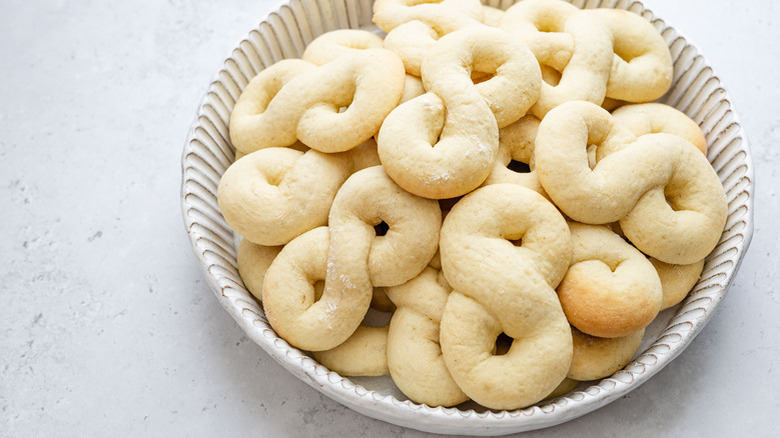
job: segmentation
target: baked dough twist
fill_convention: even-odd
[[[304,153],[290,148],[267,148],[252,153],[237,161],[225,171],[218,187],[218,203],[223,216],[231,228],[248,240],[263,246],[283,245],[304,232],[327,223],[328,214],[333,200],[340,186],[353,173],[363,168],[379,164],[375,143],[371,140],[348,152],[333,154],[326,154],[312,149]]]
[[[285,246],[266,272],[263,288],[263,302],[267,318],[277,333],[292,345],[308,351],[328,350],[337,346],[349,338],[360,324],[369,306],[374,286],[390,286],[404,283],[421,272],[435,254],[442,214],[437,202],[409,194],[393,183],[379,165],[355,173],[340,188],[334,200],[329,216],[329,227],[316,228],[294,239]],[[323,296],[315,302],[314,282],[325,279]],[[384,236],[376,236],[374,226],[384,221],[390,228]]]
[[[520,186],[509,184],[497,184],[480,188],[461,199],[446,217],[442,227],[440,247],[443,272],[454,289],[446,304],[441,323],[441,346],[445,362],[452,376],[464,392],[476,402],[493,409],[515,409],[535,403],[550,394],[563,380],[569,369],[573,348],[570,328],[554,290],[568,268],[571,251],[569,231],[565,221],[555,207],[537,193]],[[492,354],[498,335],[503,332],[514,340],[507,354],[496,356]],[[512,243],[521,240],[519,248]]]
[[[255,244],[246,239],[242,239],[238,246],[237,258],[238,270],[242,280],[247,289],[257,300],[262,300],[262,286],[264,279],[265,273],[282,248],[281,246],[264,246]]]
[[[528,45],[540,64],[550,67],[560,72],[560,78],[555,84],[543,83],[538,102],[530,109],[532,113],[540,119],[544,117],[548,111],[564,102],[575,100],[584,100],[600,104],[605,97],[612,63],[611,36],[595,15],[593,10],[580,10],[568,3],[556,0],[526,0],[516,4],[508,9],[501,22],[501,28],[515,35]]]
[[[610,376],[627,365],[638,351],[645,330],[641,329],[625,336],[614,338],[597,338],[583,333],[572,327],[572,333],[574,349],[571,366],[566,378],[582,381],[595,380]]]
[[[535,169],[533,155],[534,145],[540,120],[532,115],[528,115],[499,130],[499,150],[493,169],[483,185],[506,183],[516,184],[526,187],[546,196]],[[529,167],[529,172],[516,171],[510,168],[512,161],[523,163]]]
[[[322,65],[332,61],[339,57],[356,53],[368,49],[382,48],[383,40],[380,36],[367,31],[354,29],[341,29],[324,33],[312,41],[306,48],[300,59],[316,65]]]
[[[661,309],[663,295],[661,282],[656,270],[643,254],[606,227],[569,222],[573,249],[571,265],[557,290],[560,301],[569,323],[586,334],[603,338],[613,338],[625,336],[638,331],[649,325]]]
[[[401,60],[392,52],[382,49],[365,49],[343,55],[332,61],[315,68],[312,64],[299,60],[294,64],[297,75],[290,79],[291,73],[282,76],[282,80],[271,74],[260,73],[256,83],[254,79],[240,97],[231,115],[230,126],[231,138],[236,147],[246,152],[262,148],[288,146],[299,140],[306,145],[323,152],[341,152],[351,149],[367,140],[377,132],[385,117],[398,103],[402,93],[405,74]],[[265,82],[269,76],[273,79],[270,86]]]
[[[651,23],[642,17],[632,12],[624,10],[600,8],[592,11],[607,28],[612,40],[612,64],[605,97],[632,102],[648,102],[659,98],[664,95],[671,85],[673,77],[673,65],[670,51],[665,40]]]
[[[607,111],[594,104],[586,102],[568,102],[552,110],[540,124],[534,151],[536,168],[543,187],[553,201],[564,213],[575,221],[594,224],[605,224],[619,220],[626,237],[641,251],[666,263],[689,264],[701,260],[711,252],[720,238],[727,216],[726,196],[717,175],[705,157],[688,141],[670,134],[649,134],[637,138],[625,127],[617,123]],[[590,168],[588,158],[588,144],[595,147],[595,166]]]
[[[625,125],[637,136],[653,133],[666,133],[676,135],[689,141],[706,155],[707,151],[707,145],[705,137],[699,126],[690,118],[682,112],[673,107],[659,103],[645,103],[620,106],[611,113],[616,121]]]
[[[397,387],[413,401],[434,406],[453,406],[469,399],[455,382],[447,369],[443,359],[439,342],[439,326],[444,308],[451,289],[439,271],[428,266],[423,272],[413,279],[401,285],[387,288],[388,295],[397,307],[390,323],[387,344],[387,358],[390,374]]]
[[[428,53],[423,64],[423,81],[428,92],[399,106],[386,118],[377,138],[380,159],[388,174],[403,188],[420,196],[437,199],[450,198],[465,194],[479,186],[489,174],[494,163],[498,147],[498,129],[522,117],[536,99],[541,81],[538,65],[529,51],[505,32],[485,26],[460,30],[446,35]],[[470,77],[471,69],[484,72],[495,71],[495,76],[475,86]]]

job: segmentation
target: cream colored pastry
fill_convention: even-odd
[[[285,59],[266,68],[252,78],[241,94],[232,111],[229,122],[229,134],[231,142],[235,148],[243,154],[247,154],[263,148],[275,146],[288,146],[296,142],[293,140],[286,144],[275,144],[268,142],[263,131],[263,115],[270,103],[284,86],[294,78],[315,68],[314,64],[298,59]]]
[[[437,199],[450,198],[462,195],[479,186],[489,174],[493,166],[498,148],[498,127],[518,119],[535,100],[541,80],[539,69],[528,49],[517,43],[507,33],[481,25],[481,27],[458,30],[443,37],[429,53],[423,65],[423,81],[428,92],[397,107],[386,119],[377,138],[380,159],[388,174],[403,188],[420,196]],[[477,85],[473,84],[470,75],[471,68],[482,72],[497,71],[492,78]]]
[[[526,187],[546,196],[534,167],[533,153],[535,140],[540,122],[534,115],[528,115],[499,130],[499,150],[493,169],[483,185],[506,183],[516,184]],[[509,168],[513,160],[529,166],[529,172],[519,172]]]
[[[225,220],[238,234],[259,245],[270,246],[285,244],[304,232],[327,223],[330,207],[338,189],[351,174],[360,169],[379,164],[375,143],[371,140],[345,153],[327,154],[314,150],[303,153],[290,148],[267,148],[249,154],[229,167],[222,177],[218,189],[218,203]]]
[[[263,288],[263,300],[266,316],[275,331],[292,345],[308,351],[328,350],[341,344],[354,333],[365,315],[372,298],[374,286],[391,286],[401,284],[419,274],[435,253],[441,219],[441,212],[436,202],[417,197],[404,191],[390,180],[379,165],[359,171],[350,177],[338,191],[329,215],[329,226],[318,228],[303,234],[286,245],[266,272]],[[324,278],[325,284],[321,299],[316,300],[313,283]],[[384,236],[376,236],[374,226],[382,222],[388,223],[389,229]]]
[[[262,300],[262,287],[266,271],[283,247],[279,246],[264,246],[255,244],[246,239],[242,239],[239,245],[237,256],[238,271],[245,286],[256,299]]]
[[[483,17],[482,22],[487,25],[493,27],[499,27],[499,23],[505,12],[504,10],[497,8],[485,5],[483,5]]]
[[[699,279],[704,265],[704,259],[688,265],[674,265],[665,263],[650,257],[650,261],[657,271],[663,288],[663,299],[661,308],[666,309],[680,303],[688,294],[695,285]]]
[[[570,329],[554,290],[568,268],[571,255],[571,244],[567,224],[555,207],[539,194],[523,187],[510,184],[497,184],[480,188],[461,199],[446,217],[442,227],[440,247],[442,269],[453,290],[446,304],[441,323],[440,340],[445,363],[458,385],[470,398],[491,409],[517,409],[534,403],[546,397],[562,382],[569,370],[573,348]],[[496,339],[502,332],[515,340],[505,355],[493,355]]]
[[[606,110],[588,102],[568,102],[552,110],[540,124],[534,151],[536,169],[543,187],[550,197],[565,214],[580,223],[605,224],[618,220],[625,235],[642,252],[667,263],[688,264],[701,260],[712,251],[719,239],[726,221],[727,208],[724,190],[715,172],[705,157],[685,139],[669,134],[649,134],[636,138],[627,127],[618,124]],[[589,144],[595,147],[596,166],[591,169],[588,159]]]
[[[402,62],[394,53],[383,49],[366,49],[343,55],[319,67],[298,59],[296,66],[302,63],[313,67],[306,69],[277,89],[266,85],[250,86],[243,92],[231,115],[231,135],[236,147],[247,152],[261,147],[289,146],[297,140],[314,149],[329,153],[346,151],[366,141],[376,133],[385,117],[398,103],[402,93],[405,74]],[[254,147],[248,149],[235,142],[240,139]]]
[[[593,11],[609,31],[612,41],[613,61],[606,93],[606,97],[632,102],[648,102],[659,98],[664,95],[671,85],[673,77],[673,68],[671,54],[665,40],[651,23],[639,15],[625,10],[600,8]]]
[[[389,374],[387,349],[388,333],[388,326],[378,327],[373,327],[361,324],[356,331],[343,343],[329,350],[312,352],[312,356],[321,364],[333,371],[346,376],[380,376]]]
[[[676,135],[689,141],[706,156],[707,144],[703,132],[695,122],[685,114],[671,106],[659,103],[644,103],[621,106],[612,112],[613,117],[619,122],[630,128],[636,136],[654,133],[664,133]]]
[[[341,56],[352,54],[358,51],[377,48],[381,48],[383,44],[383,39],[379,36],[373,33],[366,31],[354,29],[342,29],[324,33],[312,41],[306,48],[301,59],[316,65],[321,65],[332,61]]]
[[[443,359],[439,339],[439,324],[451,289],[441,273],[435,269],[428,267],[415,278],[401,285],[387,288],[388,295],[396,305],[397,309],[390,322],[387,345],[387,358],[390,374],[400,390],[413,401],[434,406],[453,406],[469,399],[455,382],[447,369]]]
[[[644,329],[622,337],[614,338],[599,338],[582,333],[572,327],[574,351],[571,366],[567,376],[568,378],[581,381],[595,380],[610,376],[627,365],[639,349],[644,332]]]
[[[604,338],[615,338],[629,335],[649,325],[661,309],[663,296],[661,282],[655,269],[643,254],[606,227],[569,222],[573,250],[571,264],[563,280],[557,288],[559,299],[570,324],[586,334]]]

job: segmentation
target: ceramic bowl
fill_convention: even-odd
[[[329,370],[276,335],[266,319],[261,308],[241,283],[236,262],[237,238],[220,214],[216,197],[219,178],[234,159],[234,150],[228,139],[228,118],[234,103],[250,79],[262,69],[282,59],[299,57],[308,43],[323,32],[342,28],[377,29],[371,22],[372,0],[294,0],[278,6],[241,40],[222,65],[201,102],[183,150],[181,196],[184,221],[196,258],[207,281],[220,303],[252,340],[294,375],[329,397],[363,414],[395,424],[430,432],[484,435],[497,435],[547,427],[578,417],[616,400],[649,379],[683,351],[704,327],[724,297],[749,244],[753,229],[753,166],[746,138],[725,88],[700,51],[680,34],[637,1],[572,1],[577,7],[607,7],[631,10],[650,20],[667,41],[674,61],[674,81],[672,89],[660,100],[685,112],[702,127],[709,145],[708,158],[719,175],[727,194],[729,213],[726,226],[718,245],[707,259],[701,279],[683,303],[662,313],[647,330],[640,352],[631,364],[610,377],[581,385],[565,395],[518,411],[492,411],[470,403],[453,408],[431,407],[409,401],[394,386],[390,378],[347,378]],[[490,0],[485,4],[505,9],[515,2]]]

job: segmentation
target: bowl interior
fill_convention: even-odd
[[[277,336],[268,324],[261,308],[244,286],[237,271],[236,252],[238,239],[219,213],[216,196],[219,179],[234,158],[234,150],[229,141],[227,125],[232,107],[249,80],[262,69],[282,59],[299,57],[308,43],[322,33],[341,28],[377,30],[371,22],[372,0],[295,0],[281,4],[240,42],[225,61],[205,95],[189,133],[182,156],[182,206],[185,225],[195,254],[207,281],[222,305],[233,317],[251,339],[300,379],[337,401],[367,415],[393,423],[432,432],[494,435],[546,427],[583,415],[618,398],[645,381],[680,353],[704,326],[726,293],[752,236],[753,169],[749,149],[731,101],[721,82],[697,48],[637,1],[570,1],[580,8],[610,7],[629,10],[643,16],[653,23],[669,44],[674,62],[674,81],[671,89],[660,101],[678,108],[698,123],[705,133],[709,147],[708,158],[721,179],[727,195],[729,211],[726,227],[718,245],[707,259],[701,278],[689,296],[679,305],[662,313],[647,330],[639,354],[626,368],[598,382],[587,382],[563,396],[517,411],[490,411],[470,402],[455,408],[435,408],[410,402],[397,390],[388,376],[377,378],[345,378],[327,369]],[[484,4],[505,9],[516,2],[489,0]]]

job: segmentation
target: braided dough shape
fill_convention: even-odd
[[[626,237],[641,251],[666,263],[689,264],[701,260],[712,251],[719,239],[726,221],[727,209],[725,193],[717,175],[705,157],[688,141],[670,134],[649,134],[637,138],[625,127],[617,123],[607,111],[594,104],[586,102],[568,102],[552,110],[540,124],[534,151],[536,169],[544,189],[562,211],[575,221],[594,224],[605,224],[619,220]],[[588,160],[588,145],[595,145],[596,165],[591,169]]]
[[[461,199],[446,217],[442,227],[440,246],[442,268],[447,280],[454,287],[445,307],[440,330],[442,352],[447,367],[460,388],[475,401],[491,409],[515,409],[532,404],[546,397],[560,384],[569,370],[573,348],[570,328],[554,290],[569,266],[571,247],[568,228],[563,218],[553,205],[537,193],[520,186],[509,184],[497,184],[480,188]],[[492,355],[498,335],[503,332],[515,340],[506,355]],[[522,240],[521,246],[512,245],[516,240]]]
[[[434,406],[454,406],[469,399],[460,389],[446,368],[439,343],[439,324],[451,288],[438,270],[428,267],[415,278],[401,285],[387,288],[388,295],[397,307],[390,323],[387,344],[387,360],[390,373],[397,387],[413,401]]]
[[[371,138],[378,130],[387,114],[397,105],[402,93],[405,74],[402,61],[394,53],[383,49],[365,49],[343,55],[319,67],[298,59],[293,72],[284,75],[261,72],[244,90],[232,112],[230,124],[231,138],[237,148],[247,152],[261,148],[290,146],[297,140],[314,149],[329,153],[349,150]]]
[[[673,107],[658,103],[642,103],[622,106],[614,110],[612,114],[616,121],[625,125],[637,136],[654,133],[666,133],[676,135],[689,141],[706,156],[707,150],[707,143],[704,135],[697,123],[680,111]]]
[[[409,194],[393,183],[379,165],[359,171],[350,177],[339,190],[331,208],[328,227],[316,228],[294,239],[285,246],[266,272],[263,288],[263,302],[266,315],[274,330],[292,345],[308,351],[329,350],[346,341],[359,326],[370,304],[374,286],[382,287],[402,284],[420,273],[435,254],[441,219],[438,203]],[[315,302],[314,282],[325,279],[323,296]],[[376,236],[374,226],[384,221],[390,228],[384,236]]]
[[[477,187],[487,178],[493,166],[498,148],[498,127],[504,126],[522,117],[536,98],[541,81],[538,65],[529,51],[505,32],[483,26],[479,28],[468,28],[445,35],[429,52],[423,65],[423,81],[428,92],[399,106],[386,118],[377,138],[380,159],[388,174],[404,189],[420,196],[436,199],[451,198],[465,194]],[[495,71],[495,76],[475,86],[470,77],[471,69],[484,72]]]
[[[288,148],[267,148],[252,153],[237,161],[226,170],[218,187],[218,203],[225,220],[236,232],[254,243],[266,246],[283,245],[304,232],[326,224],[331,204],[339,188],[348,177],[357,170],[379,164],[373,139],[350,151],[336,154],[326,154],[312,149],[304,153]]]

